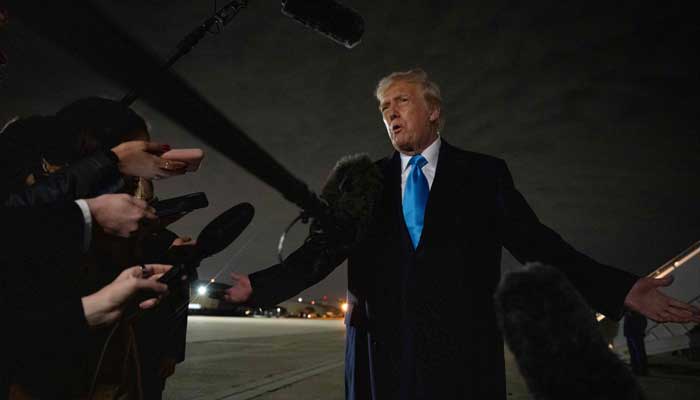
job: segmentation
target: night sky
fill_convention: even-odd
[[[602,262],[644,275],[700,238],[700,168],[698,22],[684,3],[592,2],[411,1],[345,0],[365,18],[366,30],[362,43],[349,50],[281,15],[279,0],[254,0],[221,34],[210,36],[174,66],[177,73],[295,175],[318,191],[336,160],[345,155],[364,151],[376,159],[392,153],[373,95],[375,83],[388,72],[420,66],[442,87],[447,122],[442,137],[461,148],[501,157],[508,162],[517,185],[540,218],[580,250]],[[278,193],[139,100],[133,106],[149,123],[155,140],[176,147],[204,147],[207,154],[199,173],[156,183],[160,199],[196,191],[205,191],[211,204],[208,209],[197,211],[172,226],[180,234],[194,236],[216,215],[238,202],[249,201],[258,210],[252,225],[228,250],[204,262],[199,275],[206,280],[222,270],[248,273],[275,263],[278,236],[299,211]],[[4,122],[16,115],[49,114],[77,98],[94,95],[119,98],[127,91],[29,29],[10,11],[10,22],[0,34],[0,47],[10,60],[0,84],[0,119]],[[211,14],[215,2],[188,0],[98,1],[127,32],[164,59],[172,53],[178,41]],[[302,295],[343,297],[345,288],[345,266]],[[288,242],[287,254],[302,242],[307,226],[297,226]],[[504,269],[514,268],[517,263],[505,252]]]

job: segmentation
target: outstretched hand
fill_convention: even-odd
[[[700,323],[700,310],[693,306],[677,300],[661,292],[658,288],[670,286],[674,279],[670,275],[660,279],[651,278],[647,277],[641,278],[635,283],[625,298],[625,305],[629,308],[640,313],[657,322],[696,322]]]
[[[251,283],[247,275],[243,275],[235,273],[231,273],[231,278],[233,282],[232,287],[226,290],[224,297],[224,300],[231,303],[242,303],[248,300],[252,293],[252,288]]]

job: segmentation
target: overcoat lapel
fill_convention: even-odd
[[[395,232],[398,236],[402,245],[407,248],[411,255],[414,251],[408,230],[406,226],[403,214],[401,186],[401,162],[399,153],[396,150],[388,161],[386,168],[385,175],[387,184],[386,193],[388,197],[388,210],[398,223],[394,224],[397,228],[397,232]]]
[[[458,170],[455,166],[454,153],[450,145],[442,139],[439,153],[438,164],[426,207],[424,220],[424,224],[419,245],[416,251],[419,252],[427,245],[444,224],[445,218],[451,218],[454,211],[451,207],[447,207],[451,196],[462,189],[454,186],[459,184]]]

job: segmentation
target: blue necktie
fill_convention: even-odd
[[[422,155],[418,154],[413,156],[408,163],[412,167],[406,182],[403,200],[403,209],[404,219],[410,236],[413,243],[414,249],[418,247],[424,223],[424,215],[429,193],[429,186],[426,178],[422,171],[422,167],[428,162]]]

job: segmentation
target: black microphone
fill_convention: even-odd
[[[313,220],[310,227],[310,234],[307,242],[312,239],[325,248],[324,253],[328,255],[345,253],[361,242],[366,236],[371,226],[375,208],[383,189],[382,178],[382,173],[378,167],[367,154],[355,154],[343,157],[336,164],[330,173],[322,189],[320,197],[314,196],[307,202],[310,206],[303,211],[301,215],[290,224],[281,237],[278,247],[278,255],[280,262],[284,262],[282,251],[287,232],[299,220],[306,222],[309,218]]]
[[[364,20],[357,12],[332,0],[283,0],[281,3],[282,9],[282,13],[294,19],[338,43],[343,45],[348,48],[352,48],[359,43],[364,32]]]
[[[195,245],[172,246],[166,254],[164,262],[174,266],[158,280],[169,285],[178,281],[195,279],[196,269],[202,260],[221,251],[230,245],[252,221],[255,211],[253,206],[248,203],[241,203],[231,208],[213,220],[200,232]]]
[[[560,271],[552,267],[539,264],[529,264],[524,270],[510,273],[504,277],[495,294],[496,311],[504,337],[517,362],[519,368],[533,397],[539,400],[570,399],[579,400],[605,399],[638,400],[645,398],[635,378],[619,358],[610,350],[597,325],[594,314],[579,293]]]
[[[231,208],[217,217],[204,228],[198,237],[196,246],[202,258],[206,258],[223,250],[235,240],[251,222],[255,213],[254,207],[248,203],[241,203]]]

